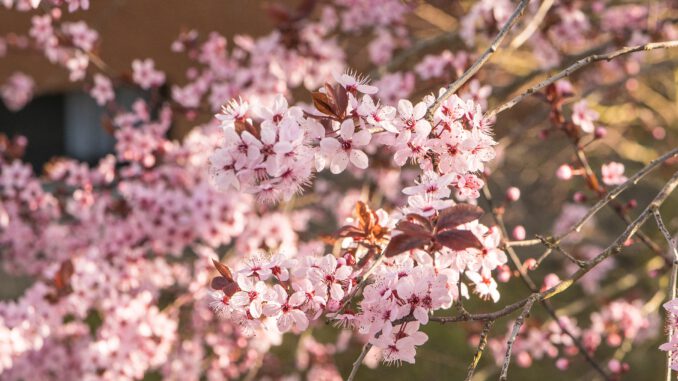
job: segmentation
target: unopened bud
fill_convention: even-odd
[[[587,201],[587,197],[584,193],[577,191],[573,196],[573,200],[578,203],[583,203]]]
[[[556,174],[557,177],[562,180],[568,180],[572,178],[573,174],[572,168],[568,165],[567,164],[563,164],[557,169]]]
[[[521,225],[516,225],[512,231],[512,237],[516,240],[524,240],[526,237],[526,232],[525,228]]]
[[[510,202],[514,202],[519,200],[520,198],[521,193],[519,188],[515,187],[511,187],[507,189],[506,194],[506,199]]]
[[[604,127],[596,127],[594,131],[594,136],[596,139],[600,139],[604,138],[607,134],[607,129]]]

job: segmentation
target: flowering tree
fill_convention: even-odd
[[[230,44],[217,32],[183,31],[170,48],[192,61],[185,79],[169,81],[162,64],[144,56],[131,62],[129,69],[118,73],[99,55],[100,34],[84,21],[67,21],[89,9],[89,0],[4,0],[8,12],[31,12],[31,28],[0,37],[0,55],[39,54],[63,69],[106,111],[102,125],[115,136],[115,152],[92,166],[66,158],[54,158],[39,175],[21,160],[28,142],[19,135],[0,139],[0,254],[4,272],[29,276],[34,282],[15,300],[0,302],[0,374],[3,380],[40,379],[134,380],[147,379],[356,379],[360,368],[430,362],[422,353],[434,332],[455,330],[475,351],[465,372],[467,380],[496,376],[506,381],[512,363],[524,368],[550,358],[549,371],[612,380],[635,370],[624,359],[634,348],[650,343],[649,352],[667,351],[667,381],[678,368],[678,339],[673,336],[678,313],[675,205],[662,209],[678,184],[675,88],[668,80],[675,69],[678,7],[672,2],[646,2],[543,0],[454,2],[454,6],[395,0],[301,1],[297,8],[268,7],[278,26],[264,37],[237,36]],[[15,71],[0,88],[5,107],[18,112],[39,88],[28,72]],[[213,114],[179,141],[167,133],[176,120],[195,120]],[[621,195],[656,170],[661,174],[635,198],[620,202]],[[116,96],[116,88],[133,86],[145,95],[126,108]],[[529,195],[549,200],[540,207],[559,205],[553,227]],[[432,37],[422,37],[418,17],[445,30]],[[612,214],[602,225],[619,234],[612,241],[594,223],[607,209]],[[665,333],[659,348],[660,305],[666,300]],[[476,371],[486,350],[494,358]],[[345,354],[358,356],[351,365],[340,360]],[[550,189],[553,172],[562,183]],[[639,169],[631,175],[620,161]],[[294,370],[279,365],[294,360]],[[653,219],[659,229],[643,226]]]

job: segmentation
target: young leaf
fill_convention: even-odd
[[[421,237],[430,238],[431,232],[423,226],[413,222],[402,220],[397,224],[396,229],[401,231],[405,234]]]
[[[457,204],[440,212],[436,225],[436,229],[440,231],[454,228],[460,225],[479,219],[484,213],[480,207],[468,204]]]
[[[391,240],[384,251],[384,255],[387,257],[391,257],[395,255],[399,254],[405,251],[424,247],[431,239],[419,236],[412,236],[405,234],[401,234],[391,238]]]
[[[333,104],[334,103],[337,116],[341,119],[345,118],[346,111],[348,104],[348,94],[345,88],[339,84],[336,84],[332,89]]]
[[[463,250],[469,248],[475,248],[482,249],[482,244],[472,232],[467,230],[462,230],[452,229],[439,232],[435,235],[435,240],[444,246],[457,251]]]
[[[227,266],[222,264],[216,260],[212,259],[213,263],[218,272],[225,278],[230,281],[234,281],[234,279],[230,270]]]
[[[317,92],[313,92],[312,95],[313,103],[317,110],[324,114],[331,116],[336,116],[333,110],[332,106],[328,97],[325,93]]]
[[[432,232],[433,228],[429,219],[420,215],[412,213],[405,215],[407,221],[415,222],[425,227],[428,230]]]
[[[216,290],[221,290],[228,286],[232,282],[221,276],[220,276],[213,278],[211,282],[211,287]]]

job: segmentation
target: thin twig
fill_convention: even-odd
[[[535,93],[553,83],[592,63],[605,60],[609,61],[620,56],[636,52],[647,51],[659,49],[668,49],[678,47],[678,40],[668,41],[644,44],[632,47],[628,47],[605,54],[595,54],[582,59],[578,61],[556,74],[546,79],[505,103],[484,114],[486,118],[491,118],[502,112],[507,110],[513,107],[527,97]]]
[[[492,43],[478,59],[455,81],[448,86],[444,94],[438,98],[434,104],[428,110],[427,115],[427,119],[431,119],[436,110],[463,85],[475,75],[480,69],[491,57],[497,50],[506,35],[522,15],[525,10],[529,0],[521,0],[517,7],[494,39]]]
[[[528,240],[514,241],[509,241],[504,243],[505,248],[506,247],[523,247],[534,246],[542,244],[542,240],[537,238],[535,239]]]
[[[488,336],[494,321],[487,321],[484,325],[482,330],[480,334],[479,343],[476,351],[474,355],[473,359],[468,368],[467,377],[466,375],[465,381],[471,381],[472,379],[483,352],[487,344]]]
[[[543,21],[550,8],[554,5],[554,0],[544,0],[535,14],[529,22],[521,32],[511,41],[510,46],[511,48],[516,49],[520,47],[525,42],[536,32]]]
[[[673,253],[673,263],[671,268],[668,295],[668,300],[670,301],[676,298],[676,284],[678,273],[678,250],[676,247],[676,240],[671,237],[671,235],[665,225],[658,209],[653,209],[652,213],[655,219],[657,225],[662,234],[665,238],[669,247],[669,252]],[[671,381],[672,377],[672,365],[673,351],[669,350],[667,353],[667,361],[666,380]],[[674,325],[669,322],[667,325],[667,341],[671,343],[674,333]],[[671,319],[670,312],[667,312],[667,319]]]
[[[431,38],[423,39],[415,42],[410,46],[401,51],[397,54],[386,64],[379,66],[369,73],[370,79],[375,80],[399,67],[410,58],[427,49],[436,46],[442,42],[456,38],[459,34],[455,31],[454,33],[443,33]]]
[[[605,371],[585,349],[583,344],[580,341],[558,317],[555,311],[548,300],[539,300],[542,305],[564,333],[571,338],[575,345],[580,349],[580,353],[584,358],[592,367],[596,371],[606,380],[610,379]],[[533,294],[538,290],[536,283],[530,277],[517,254],[513,248],[509,246],[505,248],[511,261],[518,272],[523,282]],[[508,237],[508,232],[502,216],[494,206],[492,194],[487,183],[483,190],[483,194],[489,205],[493,217],[499,228],[501,233],[504,238]],[[581,269],[584,264],[583,262],[576,262]]]
[[[353,364],[353,366],[350,374],[348,378],[347,377],[347,381],[352,381],[354,380],[358,370],[360,367],[364,359],[371,348],[372,344],[368,342],[364,345],[360,354]]]
[[[512,330],[511,334],[507,342],[507,347],[499,379],[501,381],[507,380],[508,370],[510,363],[512,348],[520,329],[529,313],[536,299],[534,296],[530,296],[527,301],[521,313],[515,321]]]
[[[594,205],[593,205],[583,217],[566,231],[554,239],[554,243],[558,244],[566,237],[572,233],[581,231],[582,227],[589,219],[603,208],[609,203],[615,199],[624,191],[632,185],[634,185],[660,165],[678,154],[678,147],[677,147],[664,154],[651,162],[632,176],[625,182],[610,191]]]
[[[354,287],[350,294],[347,295],[340,307],[337,311],[342,311],[351,301],[360,290],[365,286],[367,281],[369,277],[372,273],[385,258],[383,249],[378,257],[374,261],[371,266],[366,272],[361,275],[361,279],[359,283]]]

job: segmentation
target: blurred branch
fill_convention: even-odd
[[[525,92],[513,98],[507,102],[484,114],[486,118],[491,118],[502,112],[511,108],[526,98],[551,84],[574,73],[583,67],[595,62],[602,61],[610,61],[620,56],[636,52],[641,52],[659,49],[668,49],[678,47],[678,40],[667,41],[640,45],[632,47],[628,47],[605,54],[595,54],[582,59],[576,62],[565,69],[530,88]]]
[[[410,58],[422,52],[443,42],[455,39],[458,33],[454,33],[443,33],[431,38],[419,40],[415,42],[409,47],[396,54],[387,64],[381,65],[370,72],[369,77],[374,80],[379,78],[388,73],[398,68]]]
[[[511,48],[516,49],[520,47],[525,42],[536,32],[539,26],[543,21],[546,15],[554,3],[554,0],[544,0],[541,4],[539,8],[534,16],[523,30],[511,41],[510,46]]]
[[[564,238],[574,232],[580,232],[584,224],[594,215],[628,188],[632,185],[636,185],[640,180],[660,165],[678,154],[678,147],[668,152],[651,162],[632,176],[624,183],[618,186],[609,192],[592,207],[588,211],[582,218],[565,232],[556,238],[554,242],[559,243]]]
[[[442,96],[438,97],[436,101],[428,110],[427,115],[427,119],[431,119],[436,110],[463,85],[475,75],[480,69],[491,57],[496,51],[510,29],[515,25],[517,21],[524,12],[529,0],[522,0],[494,39],[491,45],[486,50],[473,64],[470,68],[466,71],[455,81],[447,87],[445,92]]]

